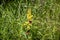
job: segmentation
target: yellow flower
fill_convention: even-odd
[[[27,19],[30,20],[32,19],[33,15],[31,13],[31,9],[30,7],[27,11]]]
[[[32,24],[32,19],[33,15],[31,13],[31,9],[30,7],[27,11],[27,20],[29,20],[25,22],[24,25],[27,26],[28,31],[30,28],[31,25],[32,27],[31,22]]]

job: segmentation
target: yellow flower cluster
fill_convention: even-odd
[[[28,31],[29,30],[31,25],[27,20],[24,24],[26,26],[27,26]]]
[[[33,15],[31,13],[31,9],[30,7],[27,11],[27,19],[28,21],[23,24],[26,25],[27,25],[27,29],[30,29],[31,24]]]
[[[27,11],[27,19],[30,20],[32,19],[33,15],[31,13],[31,9],[30,7]]]

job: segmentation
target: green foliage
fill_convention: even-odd
[[[60,5],[56,3],[56,0],[55,1],[53,0],[17,0],[19,1],[16,0],[14,1],[8,2],[7,4],[3,4],[3,6],[1,3],[0,8],[0,40],[60,40]],[[30,30],[26,30],[26,25],[25,27],[24,22],[28,21],[27,20],[26,14],[27,16],[27,9],[29,8],[33,9],[32,10],[33,19],[31,29]]]

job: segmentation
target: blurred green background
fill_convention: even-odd
[[[60,40],[60,0],[0,0],[0,40]],[[28,25],[24,26],[23,27],[24,22],[28,21],[27,20],[26,16],[27,14],[27,9],[30,8],[31,8],[32,13],[33,17],[32,25],[30,30],[27,32],[26,27]],[[26,32],[29,33],[27,36]]]

